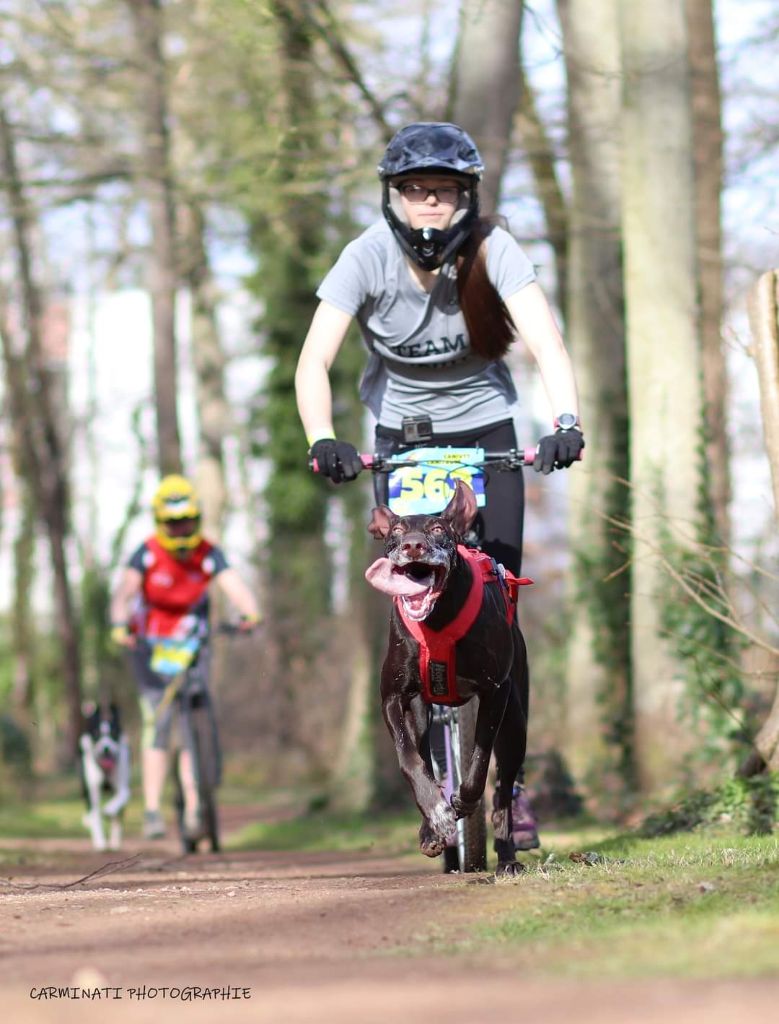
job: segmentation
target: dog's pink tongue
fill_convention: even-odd
[[[401,573],[393,573],[392,564],[388,558],[383,557],[376,560],[365,572],[365,578],[376,589],[393,596],[412,596],[424,593],[429,589],[428,585],[414,580]]]

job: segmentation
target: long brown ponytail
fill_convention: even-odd
[[[485,219],[479,217],[457,256],[457,283],[460,306],[462,310],[470,339],[471,348],[477,354],[489,360],[497,360],[506,354],[515,336],[514,326],[508,311],[487,275],[486,254],[486,241],[494,225]]]

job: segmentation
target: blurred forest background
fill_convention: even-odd
[[[579,380],[588,451],[583,465],[540,481],[530,472],[525,569],[538,583],[521,595],[532,682],[531,754],[560,754],[591,810],[611,816],[726,777],[779,769],[779,731],[775,484],[779,490],[779,366],[777,351],[776,228],[779,11],[767,0],[533,0],[372,0],[0,0],[0,725],[2,794],[63,766],[76,748],[82,701],[112,694],[134,728],[134,692],[123,661],[108,643],[107,600],[117,569],[152,528],[148,502],[161,473],[182,470],[194,478],[204,500],[206,528],[260,594],[268,624],[246,644],[215,639],[214,685],[231,766],[259,780],[313,783],[339,807],[358,810],[396,797],[401,780],[378,714],[378,672],[389,607],[361,579],[374,545],[365,529],[371,502],[370,480],[335,489],[307,472],[305,439],[294,408],[292,378],[321,278],[345,243],[379,216],[378,158],[393,131],[412,120],[455,120],[474,136],[486,161],[482,209],[500,213],[532,258],[563,325]],[[355,394],[364,354],[356,334],[340,355],[334,378],[339,434],[370,449],[371,428]],[[547,431],[551,414],[520,342],[511,358],[526,411],[528,444]]]

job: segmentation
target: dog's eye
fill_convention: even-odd
[[[429,533],[439,535],[445,532],[445,528],[441,524],[435,523],[431,525]]]

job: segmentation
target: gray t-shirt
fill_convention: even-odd
[[[465,431],[511,418],[516,410],[517,396],[507,365],[501,360],[489,361],[473,353],[458,297],[454,264],[443,265],[431,292],[425,292],[413,278],[404,254],[386,222],[381,220],[347,245],[317,291],[319,298],[356,318],[371,356],[360,386],[360,396],[382,425],[398,429],[404,416],[429,414],[437,433]],[[487,239],[487,274],[503,301],[536,279],[533,265],[512,236],[496,226]]]

